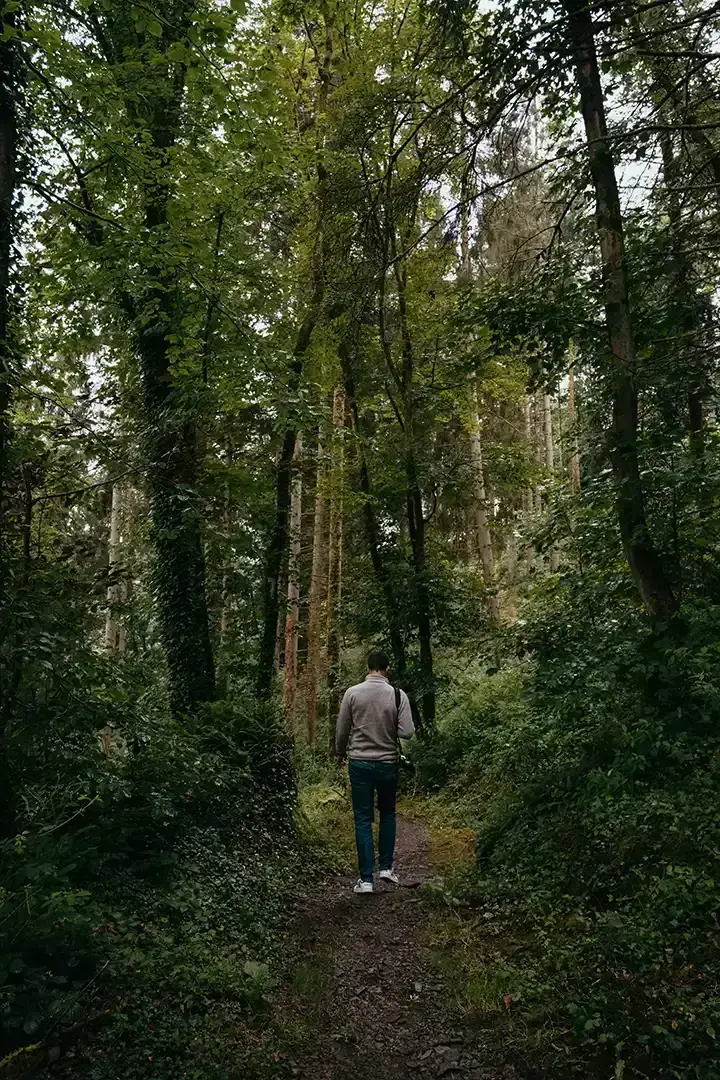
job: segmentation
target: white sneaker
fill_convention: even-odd
[[[394,870],[382,870],[379,874],[380,880],[388,881],[396,885],[399,885],[399,878]]]
[[[365,881],[359,878],[353,889],[354,893],[359,894],[369,894],[373,893],[373,881]]]

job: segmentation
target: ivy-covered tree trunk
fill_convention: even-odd
[[[11,372],[14,351],[11,342],[11,264],[15,225],[14,204],[17,174],[19,134],[17,109],[20,78],[20,63],[15,39],[0,41],[0,662],[0,786],[0,835],[12,829],[14,801],[12,779],[8,754],[7,737],[10,718],[10,690],[9,681],[12,677],[12,665],[6,652],[9,642],[9,626],[10,606],[8,593],[9,573],[5,507],[7,494],[10,432],[9,411],[11,396]],[[13,16],[7,12],[5,22],[12,26]]]
[[[343,391],[337,388],[333,397],[333,436],[331,450],[331,479],[327,603],[327,644],[328,684],[329,750],[331,757],[334,752],[336,722],[341,699],[341,650],[339,617],[342,592],[343,542],[344,518],[344,448],[345,400]]]
[[[612,362],[611,377],[613,411],[611,457],[617,492],[617,516],[626,557],[644,605],[653,619],[661,621],[671,617],[677,609],[677,601],[650,535],[646,519],[644,494],[639,465],[637,444],[638,410],[636,380],[636,348],[630,308],[623,225],[615,168],[608,136],[603,94],[599,71],[592,18],[586,0],[564,0],[588,147],[589,164],[595,190],[596,214],[602,261],[604,301]]]
[[[154,552],[153,584],[159,630],[167,661],[171,707],[176,716],[194,713],[200,704],[215,699],[215,671],[209,631],[200,502],[198,493],[199,469],[196,403],[172,372],[172,336],[182,334],[180,302],[171,254],[159,259],[166,250],[169,224],[168,210],[171,186],[171,150],[179,133],[184,76],[183,66],[166,59],[168,40],[159,41],[156,58],[165,77],[156,81],[146,128],[148,140],[148,178],[144,190],[145,251],[150,256],[142,271],[142,302],[136,304],[135,333],[143,396],[144,446],[151,511]],[[182,24],[189,16],[187,8],[178,16]]]
[[[10,276],[12,247],[14,232],[14,201],[16,180],[18,145],[17,98],[19,64],[14,39],[0,42],[0,544],[4,543],[4,498],[6,487],[8,440],[8,412],[11,395],[11,376],[12,349],[10,341],[11,290]],[[0,557],[4,551],[0,547]]]
[[[201,703],[213,700],[215,696],[215,671],[209,631],[199,498],[197,493],[198,475],[197,430],[191,416],[179,423],[182,407],[178,401],[179,391],[172,388],[169,366],[168,323],[164,326],[142,327],[138,336],[146,430],[145,449],[153,531],[154,557],[153,581],[157,617],[168,668],[171,706],[175,716],[193,713]]]
[[[286,724],[290,733],[294,732],[297,690],[300,581],[300,565],[302,530],[302,473],[301,469],[302,437],[298,432],[294,455],[294,476],[292,484],[291,507],[291,528],[290,551],[288,567],[287,610],[285,632],[285,661],[284,706]]]
[[[326,570],[328,553],[325,535],[326,497],[324,486],[324,433],[322,429],[318,433],[317,454],[315,476],[315,494],[311,575],[309,593],[308,612],[307,659],[305,670],[306,699],[305,703],[307,740],[309,745],[315,745],[317,728],[317,701],[320,670],[320,645],[324,588],[327,578]]]

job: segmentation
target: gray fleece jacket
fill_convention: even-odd
[[[400,690],[400,707],[396,712],[394,688],[385,676],[377,674],[369,674],[363,682],[349,688],[344,695],[336,727],[336,753],[343,758],[349,749],[349,758],[357,760],[382,761],[397,761],[399,755],[398,738],[411,739],[415,732],[409,701],[404,691]]]

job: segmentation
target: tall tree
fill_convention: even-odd
[[[331,458],[330,466],[331,474],[329,526],[328,581],[327,587],[326,626],[329,696],[328,704],[329,718],[329,746],[332,754],[335,740],[335,725],[342,695],[341,690],[341,657],[340,608],[342,596],[345,483],[345,398],[342,389],[336,388],[333,395]]]
[[[325,291],[329,242],[327,212],[328,186],[329,182],[325,150],[325,116],[329,101],[335,48],[334,39],[335,31],[329,10],[326,5],[323,9],[323,46],[315,40],[313,29],[306,21],[307,44],[313,51],[317,69],[317,96],[313,121],[308,125],[315,130],[314,168],[316,176],[310,211],[314,226],[310,264],[310,296],[306,302],[307,280],[298,284],[305,313],[297,333],[290,366],[289,387],[291,398],[297,395],[313,333],[320,319]],[[263,630],[260,644],[256,690],[261,700],[271,695],[280,591],[279,585],[288,539],[288,524],[291,501],[291,470],[298,428],[295,420],[291,414],[285,428],[276,474],[275,495],[275,516],[266,555],[263,585]]]
[[[9,459],[11,383],[15,354],[12,342],[12,257],[17,225],[16,191],[19,150],[19,121],[18,112],[21,81],[21,62],[17,38],[14,34],[15,12],[4,12],[2,17],[7,29],[0,43],[0,654],[4,658],[0,668],[0,820],[9,825],[12,821],[12,789],[7,742],[10,687],[8,681],[12,666],[7,655],[9,602],[9,559],[6,512]]]
[[[617,515],[627,560],[646,609],[654,619],[662,621],[672,616],[677,609],[677,601],[651,537],[646,518],[645,500],[638,455],[638,405],[636,375],[637,357],[629,294],[623,223],[614,161],[609,140],[591,10],[583,0],[563,0],[568,19],[568,35],[573,54],[587,141],[589,163],[595,192],[596,214],[602,263],[605,313],[611,354],[611,377],[613,411],[611,457],[617,488]]]
[[[302,533],[302,434],[298,431],[293,459],[294,465],[294,476],[292,484],[290,522],[290,547],[288,565],[287,608],[285,635],[284,707],[286,723],[290,731],[294,731],[297,693],[300,586],[300,564]]]
[[[477,389],[474,385],[472,396],[471,439],[471,455],[474,479],[476,544],[480,557],[483,574],[483,579],[487,595],[488,610],[492,619],[497,620],[499,613],[499,603],[496,591],[495,572],[495,562],[487,509],[487,500],[482,447],[481,422],[478,404]]]
[[[578,493],[581,489],[580,459],[577,429],[577,420],[575,382],[576,354],[575,342],[571,339],[568,351],[569,366],[568,373],[568,416],[570,424],[571,451],[570,464],[570,473],[573,492]]]
[[[109,656],[115,657],[123,653],[125,648],[125,628],[119,617],[118,609],[123,597],[123,583],[120,577],[121,571],[121,527],[123,507],[123,489],[120,481],[116,481],[111,487],[111,503],[108,544],[108,573],[109,581],[107,593],[107,607],[105,633],[105,647]]]
[[[215,672],[209,631],[199,497],[199,450],[196,418],[173,379],[173,338],[180,330],[184,310],[177,297],[178,278],[174,266],[170,212],[173,186],[173,149],[181,134],[185,65],[171,59],[173,45],[181,44],[192,27],[195,6],[192,0],[183,0],[160,10],[163,21],[160,36],[151,22],[146,25],[139,53],[124,13],[101,15],[112,49],[109,59],[123,90],[128,74],[140,59],[148,97],[126,97],[129,119],[147,145],[145,180],[142,189],[144,236],[141,295],[133,298],[131,311],[143,393],[145,449],[155,551],[154,581],[159,624],[168,665],[172,711],[181,716],[215,697]]]
[[[356,394],[354,369],[351,346],[343,339],[338,348],[342,371],[346,398],[358,448],[360,491],[363,497],[363,523],[365,539],[375,579],[382,589],[393,657],[393,669],[397,681],[402,683],[406,677],[407,658],[397,602],[392,583],[381,548],[381,540],[366,451],[364,430]]]
[[[325,532],[326,517],[325,464],[324,432],[321,427],[318,433],[315,476],[315,497],[313,523],[312,558],[308,605],[307,659],[305,671],[306,699],[305,703],[307,740],[310,746],[315,744],[317,729],[317,705],[320,662],[322,615],[327,579],[327,565],[328,549]]]

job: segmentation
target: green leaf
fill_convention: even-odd
[[[147,26],[147,32],[151,35],[157,38],[161,38],[163,33],[163,28],[160,22],[156,20],[151,20]]]
[[[181,42],[174,42],[168,47],[167,54],[168,59],[174,62],[185,62],[188,55],[188,51],[185,45]]]

